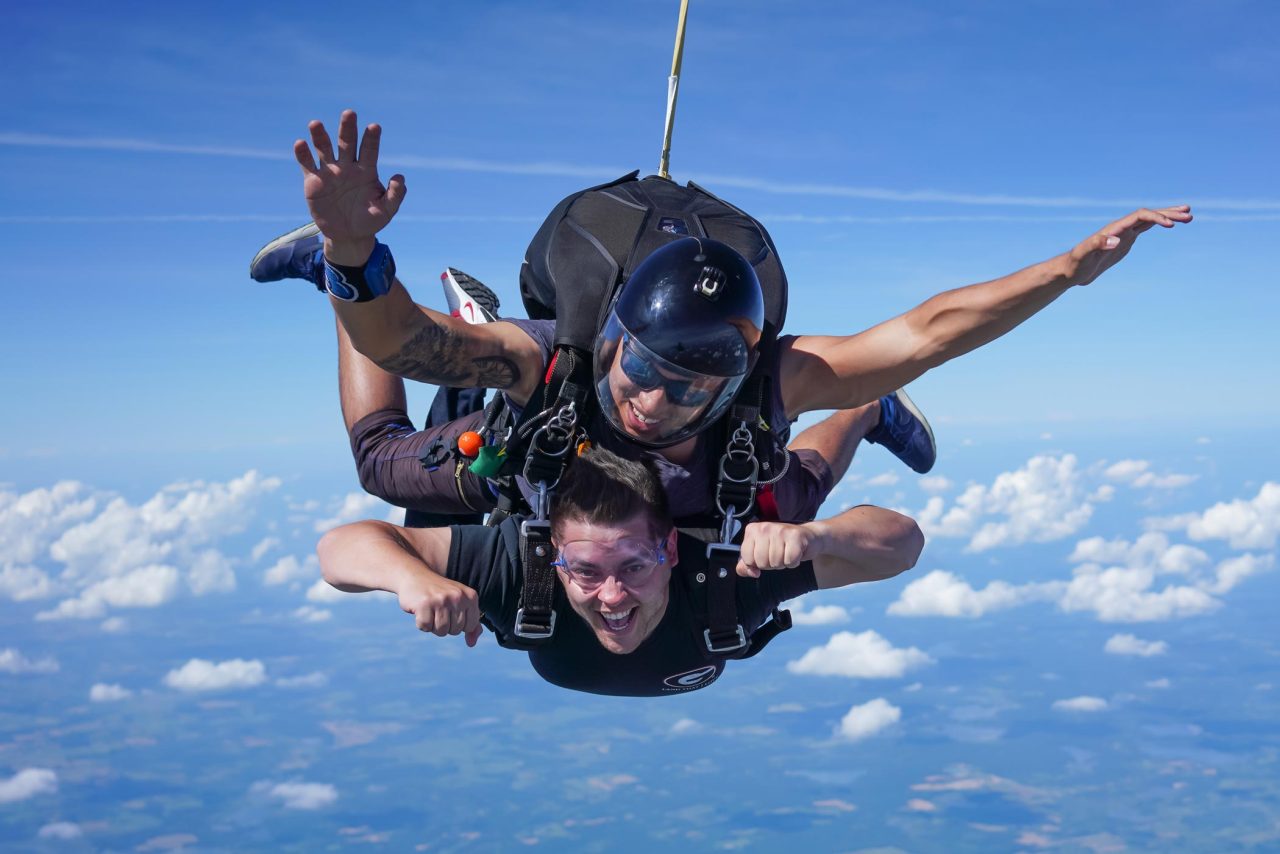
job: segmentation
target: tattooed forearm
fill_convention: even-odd
[[[436,385],[457,386],[471,386],[476,372],[475,366],[469,363],[462,343],[448,326],[427,319],[394,355],[378,360],[378,364],[383,370],[402,377]]]
[[[496,356],[475,358],[472,362],[475,367],[476,375],[475,385],[486,388],[501,389],[508,389],[515,385],[521,379],[521,373],[517,364],[511,359]]]

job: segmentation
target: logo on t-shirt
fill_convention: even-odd
[[[676,690],[690,690],[703,687],[715,680],[718,674],[717,665],[709,665],[668,677],[663,680],[665,685]]]

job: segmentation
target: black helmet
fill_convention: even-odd
[[[674,241],[649,254],[622,286],[596,340],[594,368],[600,407],[613,426],[641,444],[658,447],[674,444],[709,426],[723,413],[754,364],[764,321],[764,302],[760,285],[752,266],[731,247],[714,240],[690,237]]]

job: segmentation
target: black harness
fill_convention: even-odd
[[[709,571],[697,574],[692,590],[700,615],[706,613],[703,639],[710,654],[728,657],[752,656],[777,633],[790,627],[789,612],[782,611],[753,634],[738,621],[735,595],[737,547],[733,542],[744,524],[757,515],[759,489],[784,475],[790,457],[761,415],[771,395],[773,351],[787,308],[787,281],[771,239],[761,223],[691,182],[685,188],[657,175],[641,179],[633,172],[621,178],[568,196],[553,209],[531,242],[520,275],[521,294],[530,319],[556,319],[553,355],[542,381],[516,424],[504,423],[496,411],[487,416],[485,429],[492,436],[505,429],[496,481],[499,497],[490,525],[517,513],[531,516],[522,524],[520,550],[525,572],[514,635],[502,644],[525,649],[551,638],[555,627],[553,601],[556,579],[548,518],[549,499],[581,441],[587,440],[585,425],[597,415],[592,359],[596,335],[621,284],[654,249],[686,235],[708,237],[730,245],[752,264],[764,291],[765,321],[754,368],[727,412],[713,428],[724,454],[711,457],[716,513],[674,520],[678,528],[715,531],[717,542],[708,545]],[[534,491],[534,501],[526,502],[515,478],[520,474]],[[779,450],[783,455],[782,472],[770,471]]]

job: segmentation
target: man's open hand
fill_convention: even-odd
[[[1143,208],[1107,226],[1080,243],[1068,253],[1069,279],[1073,285],[1088,285],[1104,272],[1125,257],[1136,241],[1138,236],[1155,225],[1171,229],[1178,223],[1188,223],[1193,219],[1188,205],[1181,205],[1154,210]]]
[[[340,118],[336,156],[329,136],[322,122],[315,120],[309,123],[311,142],[316,154],[315,159],[306,141],[299,139],[294,144],[294,154],[304,173],[304,194],[313,219],[327,239],[336,243],[367,243],[370,251],[373,247],[373,236],[390,222],[404,198],[406,191],[404,176],[392,175],[385,188],[379,180],[377,168],[381,130],[378,124],[367,125],[362,142],[358,140],[357,119],[354,111],[346,110]]]

